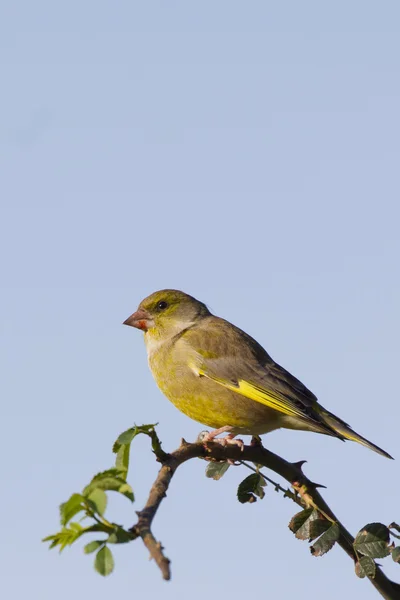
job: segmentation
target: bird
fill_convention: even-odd
[[[392,458],[387,452],[354,431],[347,423],[324,408],[308,388],[284,368],[275,362],[263,347],[249,335],[228,321],[213,315],[204,303],[181,291],[172,289],[164,289],[153,293],[141,301],[136,311],[123,323],[143,331],[149,367],[160,390],[179,410],[192,419],[213,429],[202,437],[203,442],[211,441],[244,445],[236,436],[241,435],[259,436],[280,428],[315,432],[359,443],[388,458]]]

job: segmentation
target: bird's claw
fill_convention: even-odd
[[[229,434],[221,438],[216,437],[210,433],[204,434],[201,440],[203,444],[207,444],[207,442],[212,442],[220,444],[223,448],[229,445],[234,445],[239,447],[242,452],[244,448],[244,444],[243,440],[234,438],[231,434]]]

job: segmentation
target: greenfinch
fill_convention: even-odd
[[[345,422],[321,406],[314,394],[297,379],[273,360],[260,344],[242,330],[225,320],[211,314],[206,305],[187,294],[176,290],[162,290],[154,293],[143,300],[136,311],[123,323],[143,330],[150,369],[159,388],[176,407],[189,417],[213,429],[204,439],[210,440],[225,432],[226,436],[217,440],[225,443],[243,443],[233,438],[238,435],[259,435],[281,428],[311,431],[357,442],[391,459],[389,454],[351,429]]]

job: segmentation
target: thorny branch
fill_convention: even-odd
[[[291,463],[256,443],[248,446],[244,446],[242,451],[238,446],[231,445],[223,446],[215,442],[199,443],[187,443],[183,438],[180,447],[170,454],[166,454],[161,448],[160,444],[153,441],[153,450],[158,460],[162,465],[151,489],[145,506],[142,511],[138,512],[138,522],[130,529],[136,537],[141,537],[151,556],[158,565],[165,580],[169,580],[171,576],[170,567],[170,561],[164,554],[162,545],[154,536],[151,530],[152,522],[163,499],[169,487],[172,477],[180,465],[194,458],[205,458],[213,460],[225,461],[229,459],[235,461],[250,461],[274,471],[291,484],[294,489],[300,496],[303,506],[312,506],[320,511],[326,518],[337,523],[340,529],[339,545],[354,562],[357,558],[353,546],[354,538],[340,522],[317,490],[321,485],[312,482],[304,474],[302,470],[303,462]],[[369,578],[371,583],[385,600],[400,600],[400,585],[390,580],[377,565],[375,578]]]

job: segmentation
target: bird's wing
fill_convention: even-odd
[[[252,338],[240,330],[225,321],[214,318],[218,323],[212,323],[213,327],[208,323],[207,329],[202,332],[193,331],[189,339],[191,348],[189,366],[198,376],[207,378],[226,388],[289,416],[312,422],[327,433],[334,434],[332,429],[324,423],[319,414],[319,407],[316,397],[301,382],[282,367],[273,361],[264,349]]]
[[[206,377],[227,388],[287,415],[303,418],[307,417],[308,412],[310,417],[312,412],[312,405],[308,398],[301,400],[293,388],[291,389],[289,384],[285,382],[281,382],[269,374],[270,367],[260,367],[261,374],[252,369],[247,373],[246,365],[242,364],[235,377],[226,378],[224,375],[227,359],[218,359],[208,360],[206,359],[192,369],[200,376]]]

